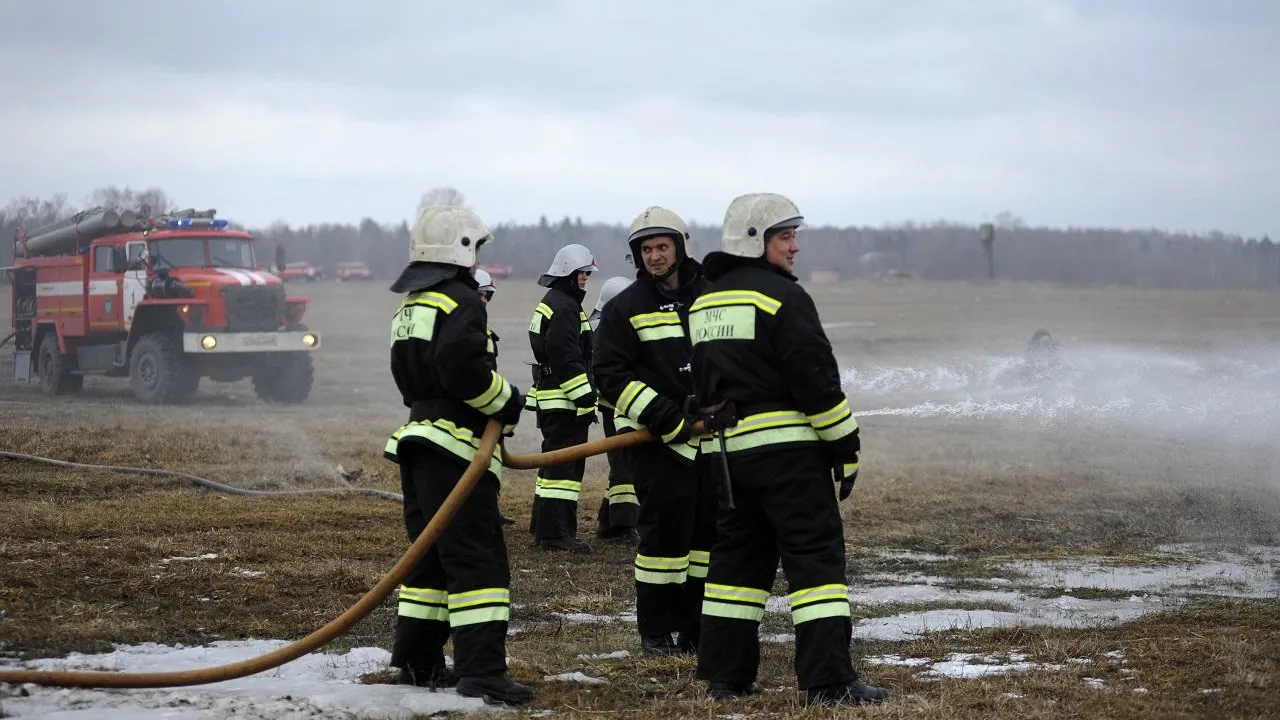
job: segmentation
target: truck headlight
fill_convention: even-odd
[[[212,335],[205,335],[201,338],[200,343],[201,347],[206,350],[213,350],[217,345],[217,338]]]
[[[306,347],[315,347],[318,341],[317,336],[313,333],[308,332],[303,334],[301,338],[302,344]]]

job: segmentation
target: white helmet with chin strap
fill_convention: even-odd
[[[478,247],[494,238],[481,219],[471,210],[453,206],[429,206],[421,210],[410,232],[409,263],[390,287],[391,292],[401,293],[419,291],[460,273],[462,269],[470,269],[475,265]]]
[[[496,293],[496,288],[490,274],[486,271],[480,268],[476,268],[473,272],[473,276],[477,283],[479,292],[485,292]]]
[[[590,321],[594,321],[599,318],[605,305],[614,297],[631,284],[632,280],[626,277],[620,276],[614,276],[606,280],[602,285],[597,302],[589,318]]]
[[[478,215],[469,209],[453,206],[428,206],[421,211],[410,233],[410,262],[432,262],[469,268],[476,264],[476,251],[480,245],[494,238]]]
[[[804,219],[796,205],[789,199],[782,195],[770,193],[752,193],[738,196],[731,202],[724,219],[722,238],[722,250],[725,254],[746,258],[758,258],[764,256],[766,235],[775,231],[801,227]]]
[[[548,270],[537,281],[540,286],[549,287],[557,279],[571,276],[578,271],[590,273],[594,272],[598,269],[591,251],[581,244],[570,244],[561,248],[554,257]]]
[[[682,218],[674,212],[660,206],[650,206],[634,219],[629,230],[628,241],[630,252],[628,259],[632,261],[638,270],[645,269],[640,247],[644,240],[655,237],[665,236],[674,237],[677,250],[677,262],[668,272],[676,270],[682,261],[691,256],[690,235]]]

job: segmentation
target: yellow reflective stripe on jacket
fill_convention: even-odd
[[[823,441],[832,442],[840,440],[858,429],[857,423],[847,399],[842,399],[836,406],[824,412],[807,416],[809,422]]]
[[[580,333],[590,333],[592,330],[588,317],[584,310],[580,310],[579,316],[580,322]]]
[[[781,306],[781,302],[759,292],[743,290],[728,290],[707,293],[699,297],[690,308],[689,322],[691,341],[694,345],[703,342],[722,340],[755,340],[756,316],[759,311],[775,316]]]
[[[538,396],[539,390],[536,388],[530,388],[525,397],[525,401],[524,408],[527,410],[532,410],[536,411],[538,407]]]
[[[544,320],[549,320],[554,313],[553,309],[544,303],[540,303],[536,306],[530,322],[529,331],[536,334],[541,334]]]
[[[481,589],[448,595],[449,622],[451,627],[458,627],[486,622],[505,622],[509,620],[509,590],[505,588],[481,588]]]
[[[592,390],[587,373],[583,373],[560,384],[560,388],[570,400],[575,400],[590,393]]]
[[[790,603],[793,624],[797,625],[814,620],[832,617],[850,617],[849,589],[845,584],[828,584],[799,590],[789,594],[788,598]]]
[[[842,464],[842,478],[849,478],[859,471],[859,465],[858,461],[853,463],[846,463]]]
[[[736,426],[725,429],[726,450],[731,453],[754,449],[775,444],[804,443],[815,443],[820,441],[819,435],[810,424],[807,416],[797,411],[782,410],[754,414],[741,419]],[[712,441],[710,451],[718,451],[719,445],[712,434],[703,438],[703,449],[707,450],[707,442]]]
[[[633,316],[629,319],[641,342],[672,338],[680,338],[685,336],[684,330],[679,314],[673,311],[646,313]]]
[[[754,588],[707,583],[704,592],[702,610],[703,615],[760,622],[763,617],[769,593],[765,590]]]
[[[433,291],[420,291],[407,295],[403,305],[419,305],[433,307],[438,309],[448,314],[457,308],[457,302],[445,294]]]
[[[684,419],[681,419],[678,424],[677,427],[670,432],[661,436],[660,441],[664,444],[670,444],[680,433],[684,431],[686,423]]]
[[[443,418],[432,421],[415,421],[402,426],[389,438],[384,447],[384,452],[392,456],[397,456],[399,443],[409,437],[420,438],[454,455],[469,464],[474,458],[480,446],[480,438],[468,429]],[[488,471],[500,480],[502,472],[501,453],[501,443],[494,448]]]
[[[652,401],[659,396],[656,392],[640,381],[634,380],[627,383],[614,406],[618,412],[629,417],[637,422],[640,422],[640,416]]]
[[[445,589],[427,588],[413,588],[401,585],[399,591],[398,615],[420,619],[447,622],[449,618],[447,595]]]
[[[456,301],[446,295],[432,291],[419,291],[406,296],[397,310],[392,320],[390,343],[393,347],[395,342],[412,338],[428,341],[432,340],[438,313],[450,314],[457,306]]]
[[[686,581],[689,564],[689,556],[673,557],[664,557],[646,556],[637,554],[634,562],[636,582],[658,585],[667,584],[682,584]]]
[[[760,292],[745,290],[725,290],[706,293],[698,297],[690,307],[690,312],[710,308],[734,305],[751,305],[770,315],[776,315],[781,306],[781,302]]]
[[[499,412],[511,398],[513,392],[509,383],[495,371],[491,371],[491,384],[483,393],[473,398],[465,400],[468,405],[487,415],[493,415]]]
[[[614,413],[613,422],[616,430],[620,431],[625,430],[638,430],[642,428],[642,426],[624,415]]]
[[[546,388],[537,391],[537,410],[553,410],[574,411],[578,409],[576,405],[568,398],[567,394],[557,388]]]

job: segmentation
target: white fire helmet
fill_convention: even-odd
[[[691,256],[690,235],[682,218],[674,212],[659,206],[651,206],[634,219],[629,230],[628,240],[630,255],[628,259],[632,261],[638,270],[643,270],[644,266],[640,251],[640,245],[643,240],[657,236],[675,236],[680,239],[676,244],[679,255],[677,263]]]
[[[469,268],[476,264],[476,250],[482,243],[493,240],[493,236],[478,215],[469,209],[453,206],[428,206],[421,211],[410,233],[410,262],[433,262]]]
[[[767,193],[754,193],[738,196],[732,201],[725,215],[722,238],[722,251],[729,255],[747,258],[758,258],[763,256],[765,251],[765,234],[771,231],[801,227],[804,219],[796,205],[789,199],[779,194]]]
[[[598,269],[591,251],[581,244],[570,244],[561,248],[554,257],[549,268],[538,280],[538,284],[548,288],[558,278],[568,277],[579,271],[591,273]]]
[[[633,282],[629,278],[621,276],[614,276],[606,280],[603,284],[596,304],[589,318],[590,322],[598,320],[602,313],[604,306],[614,297],[629,286]]]
[[[482,268],[476,268],[473,272],[473,276],[477,283],[479,292],[485,292],[496,293],[496,288],[490,274]]]

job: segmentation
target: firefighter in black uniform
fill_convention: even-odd
[[[638,544],[639,538],[636,527],[643,488],[636,482],[640,479],[634,474],[633,448],[619,448],[606,452],[609,468],[608,488],[600,504],[597,515],[597,537],[606,540],[622,539],[633,545]],[[608,302],[632,282],[630,278],[616,276],[610,278],[603,283],[596,305],[588,319],[595,324],[592,331],[599,337],[599,322],[603,309]],[[617,417],[612,408],[605,400],[599,400],[602,429],[606,438],[638,429],[637,425],[625,416]]]
[[[549,268],[537,281],[548,290],[532,315],[528,333],[535,364],[537,418],[543,437],[542,452],[586,443],[590,424],[596,421],[597,397],[590,376],[592,331],[582,304],[589,275],[597,269],[592,253],[581,244],[569,244],[558,250]],[[538,470],[531,523],[536,549],[591,553],[591,546],[577,537],[577,508],[585,467],[585,460],[545,467]]]
[[[481,268],[475,268],[472,273],[478,286],[478,291],[487,311],[487,307],[496,293],[496,287],[490,274]],[[490,327],[486,327],[488,338],[488,350],[494,355],[495,363],[498,355],[497,347],[500,337]],[[514,525],[516,520],[500,512],[500,517],[504,525]]]
[[[632,222],[628,240],[638,279],[604,308],[595,350],[594,372],[602,398],[613,406],[617,414],[650,430],[660,442],[634,447],[635,473],[646,481],[637,528],[641,537],[634,564],[638,629],[644,652],[658,656],[695,651],[698,641],[701,602],[715,530],[716,507],[715,480],[697,461],[698,442],[691,434],[693,421],[685,418],[686,400],[693,394],[692,349],[687,329],[689,307],[707,286],[698,263],[687,255],[688,232],[682,219],[672,211],[657,206],[648,208]]]
[[[414,542],[456,484],[477,451],[485,424],[493,417],[511,431],[520,418],[523,402],[519,389],[498,374],[493,353],[488,349],[487,314],[471,272],[478,248],[493,237],[473,212],[458,207],[427,207],[420,214],[410,235],[410,262],[390,290],[406,294],[391,323],[391,373],[409,411],[409,421],[386,442],[385,456],[399,464],[407,537]],[[442,535],[400,586],[396,632],[391,664],[400,669],[399,682],[424,686],[456,684],[458,694],[517,704],[533,699],[533,689],[512,681],[507,672],[505,641],[509,617],[509,565],[497,502],[502,465],[496,450],[491,465]],[[455,661],[452,675],[444,665],[443,647],[452,634]]]
[[[700,415],[714,417],[702,448],[723,453],[733,507],[720,520],[704,597],[698,675],[709,682],[708,694],[716,698],[741,696],[759,690],[754,682],[759,662],[758,630],[780,558],[788,585],[790,610],[795,631],[795,666],[798,682],[811,704],[842,705],[884,701],[888,693],[859,681],[851,665],[850,646],[852,629],[843,532],[835,488],[841,501],[850,495],[858,473],[860,445],[857,423],[841,386],[838,367],[814,303],[793,274],[797,229],[804,221],[796,205],[781,195],[762,193],[734,198],[725,215],[721,251],[707,254],[703,267],[711,287],[693,303],[689,320]]]

